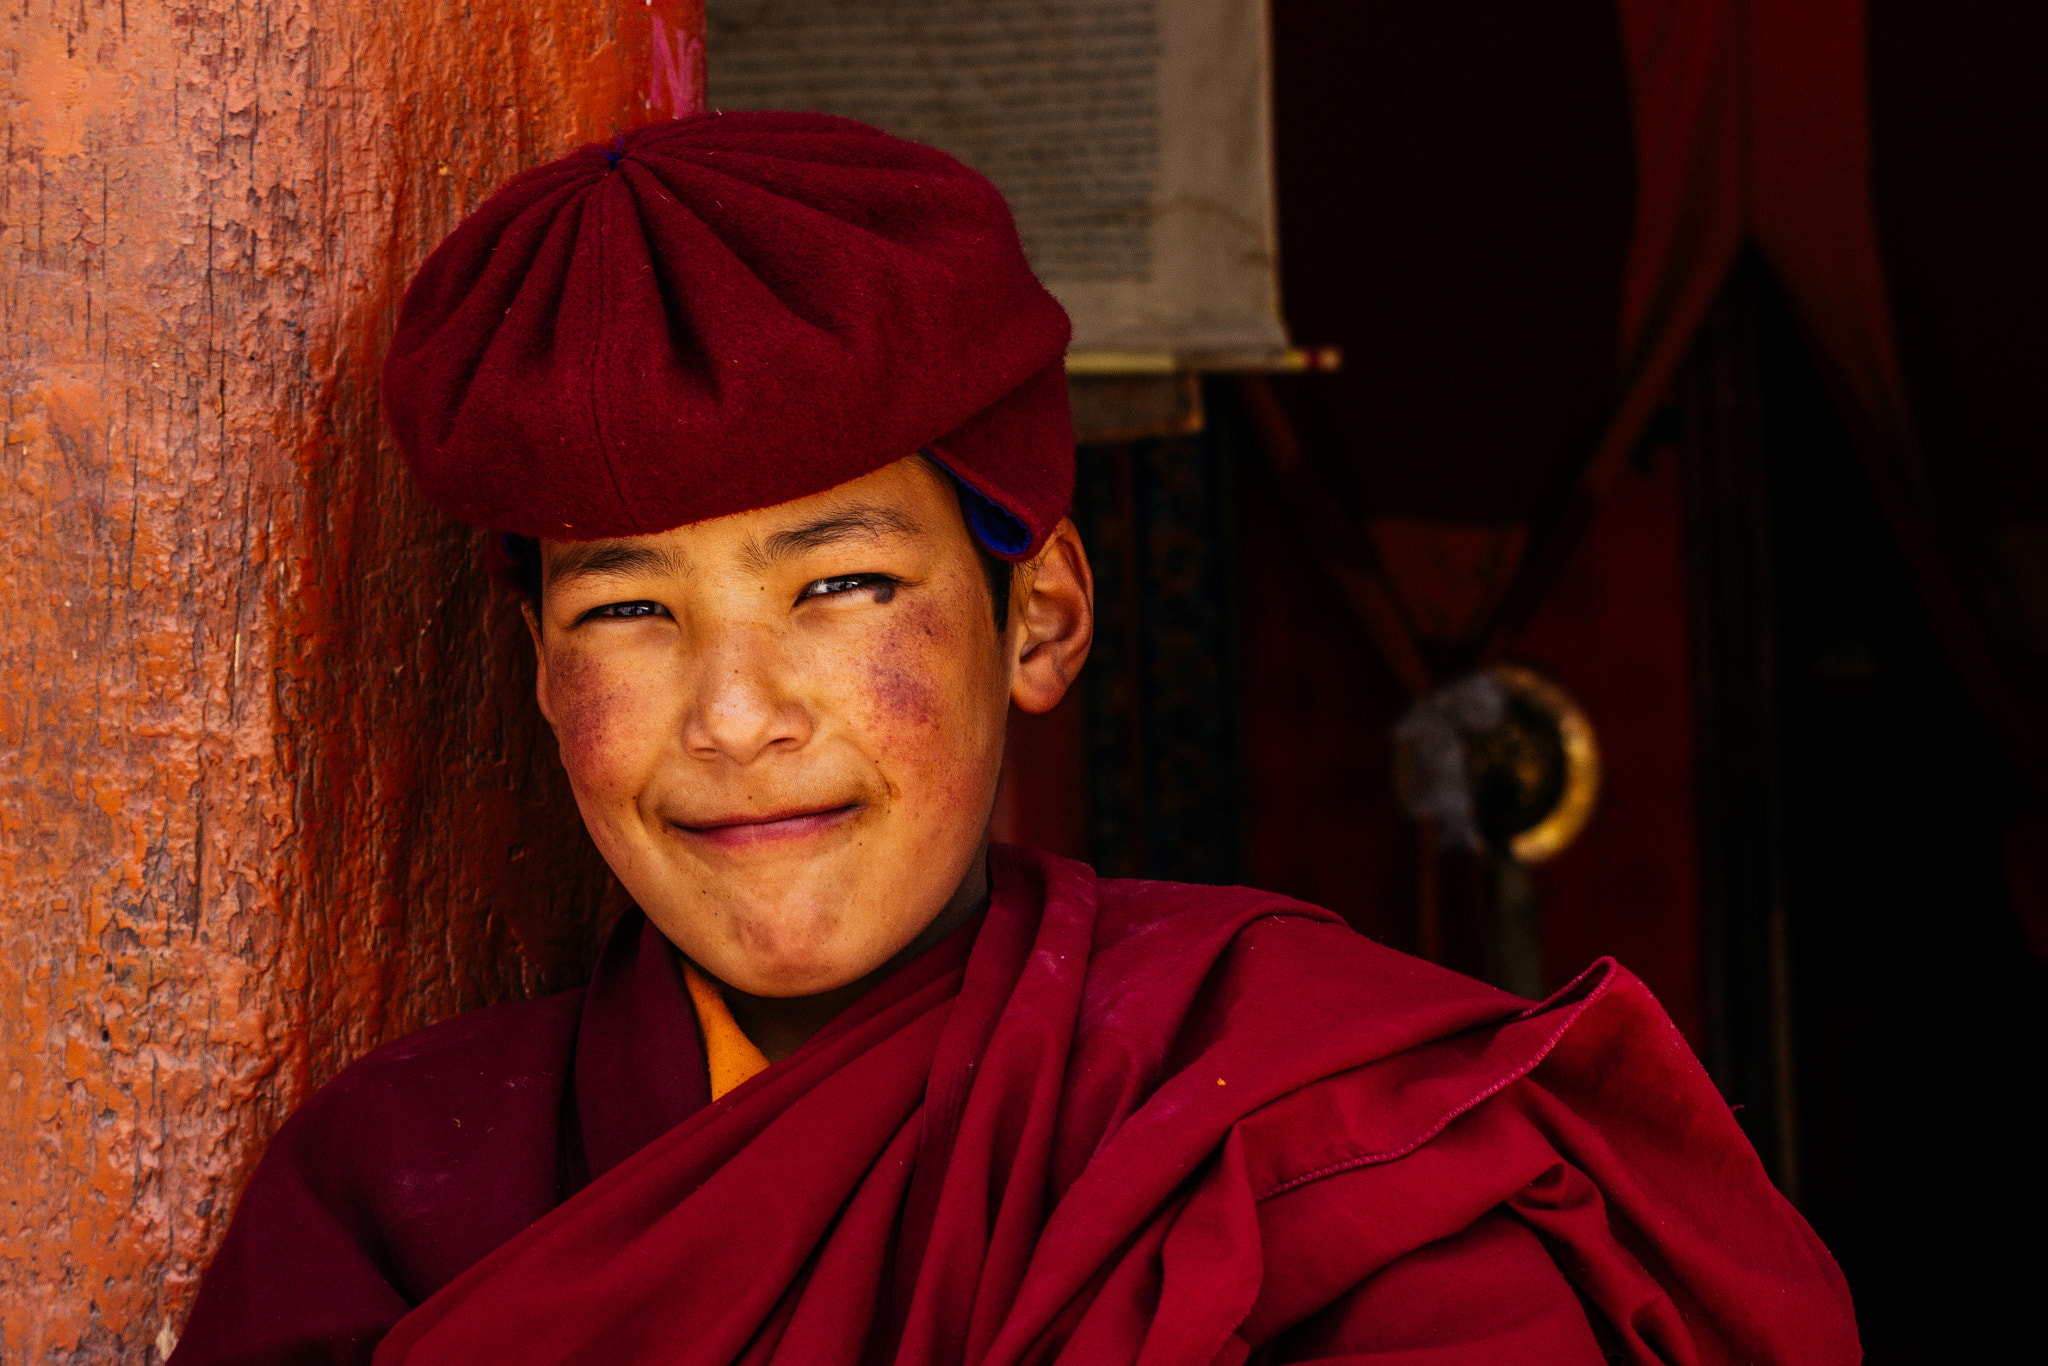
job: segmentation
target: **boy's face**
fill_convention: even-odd
[[[956,897],[983,854],[1011,701],[1037,712],[1054,705],[1085,657],[1091,625],[1087,563],[1066,523],[1036,565],[1020,570],[1006,628],[996,628],[986,580],[949,483],[914,457],[813,497],[650,535],[593,543],[542,543],[544,594],[535,626],[539,693],[588,829],[629,893],[675,944],[718,979],[751,994],[784,998],[830,991],[868,975],[910,944]]]

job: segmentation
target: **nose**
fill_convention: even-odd
[[[694,757],[726,760],[743,766],[778,748],[799,749],[811,738],[811,720],[808,711],[784,684],[784,659],[770,632],[747,624],[732,624],[712,630],[695,632],[690,669],[695,676],[694,702],[684,717],[683,744]]]

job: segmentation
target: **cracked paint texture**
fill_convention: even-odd
[[[701,4],[319,0],[15,0],[0,17],[0,371],[6,397],[0,448],[0,1343],[0,1362],[154,1362],[173,1339],[242,1183],[282,1117],[348,1060],[454,1011],[575,983],[612,885],[582,830],[531,696],[531,665],[514,605],[482,578],[478,535],[449,524],[412,492],[378,414],[378,368],[404,282],[435,241],[507,174],[647,117],[651,19],[666,17],[663,41],[702,36]],[[670,52],[656,99],[675,100],[678,64]]]

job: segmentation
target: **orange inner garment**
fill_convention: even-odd
[[[714,1102],[770,1066],[767,1059],[736,1023],[715,982],[700,972],[687,958],[681,958],[683,977],[691,999],[706,1054],[711,1097]]]

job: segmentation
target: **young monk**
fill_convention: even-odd
[[[1031,275],[996,191],[945,155],[825,116],[725,113],[654,126],[517,177],[448,238],[409,291],[385,378],[390,419],[425,492],[455,516],[504,534],[539,662],[537,691],[589,830],[638,907],[613,929],[588,989],[460,1016],[358,1061],[284,1125],[245,1192],[174,1362],[534,1363],[1519,1362],[1853,1362],[1859,1353],[1847,1292],[1830,1256],[1772,1188],[1722,1100],[1641,984],[1604,962],[1540,1007],[1380,947],[1321,910],[1252,890],[1099,880],[1088,866],[988,841],[1008,707],[1046,711],[1073,681],[1091,641],[1090,569],[1066,513],[1074,460],[1062,371],[1067,318]]]

